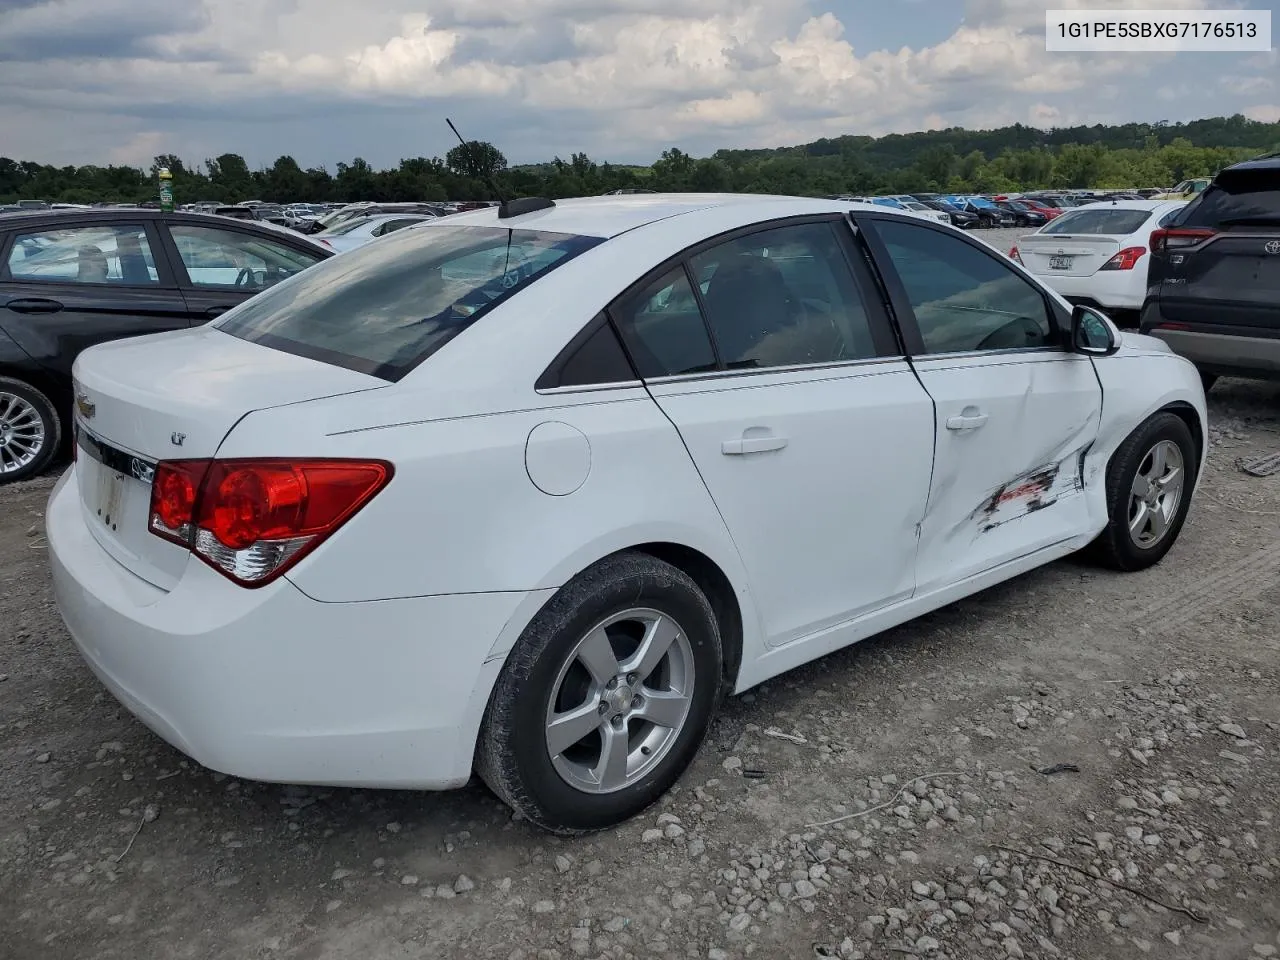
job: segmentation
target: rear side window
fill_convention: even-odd
[[[1195,227],[1214,227],[1238,225],[1280,225],[1280,164],[1274,167],[1231,171],[1223,171],[1210,186],[1186,207],[1177,225]]]
[[[248,300],[215,322],[214,327],[240,338],[390,380],[396,381],[483,315],[563,263],[602,242],[601,238],[494,227],[462,226],[430,226],[423,229],[398,231],[384,240],[332,258]]]
[[[14,280],[117,285],[158,285],[158,275],[144,226],[137,224],[114,224],[110,225],[44,229],[16,235],[7,262],[9,276]]]
[[[1140,229],[1150,215],[1151,211],[1109,208],[1079,208],[1063,214],[1053,220],[1040,230],[1041,234],[1095,235],[1129,235]]]
[[[613,315],[620,328],[639,375],[645,379],[710,371],[717,368],[716,357],[694,293],[683,266],[677,266],[627,298],[613,310]]]

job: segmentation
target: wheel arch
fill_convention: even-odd
[[[715,613],[721,636],[723,662],[722,673],[726,691],[734,689],[741,666],[743,654],[743,612],[737,594],[730,579],[715,561],[700,551],[681,544],[669,542],[651,542],[635,545],[630,551],[644,553],[675,566],[693,579],[709,600]]]
[[[1199,414],[1192,405],[1184,401],[1174,401],[1161,408],[1158,412],[1168,412],[1174,414],[1185,422],[1196,445],[1197,464],[1203,464],[1206,444],[1205,427]]]

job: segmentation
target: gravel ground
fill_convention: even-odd
[[[1280,387],[1225,380],[1213,393],[1212,463],[1181,542],[1158,569],[1123,577],[1062,561],[780,678],[727,704],[697,762],[663,803],[622,828],[571,842],[547,837],[518,822],[479,785],[445,796],[252,784],[200,768],[153,736],[106,695],[72,651],[51,603],[40,516],[52,479],[0,490],[0,955],[16,960],[204,960],[397,960],[415,958],[860,958],[1259,958],[1280,956],[1280,766],[1280,478],[1254,479],[1237,470],[1236,459],[1280,446]]]
[[[983,240],[1001,252],[1006,255],[1011,247],[1020,238],[1034,232],[1035,228],[1008,228],[977,230],[972,231],[973,236]]]

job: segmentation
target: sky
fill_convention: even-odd
[[[845,134],[879,135],[956,126],[987,128],[1019,122],[1039,127],[1135,121],[1169,122],[1240,113],[1255,119],[1280,122],[1280,58],[1271,53],[1046,53],[1043,18],[1047,7],[1250,8],[1280,10],[1280,0],[1050,0],[284,0],[0,0],[0,155],[46,163],[149,165],[155,154],[174,153],[190,164],[231,151],[258,168],[287,153],[306,168],[362,157],[380,169],[412,156],[441,156],[455,143],[443,119],[450,116],[467,138],[494,142],[512,163],[536,162],[581,151],[598,161],[648,163],[672,145],[700,157],[722,147],[771,147]]]

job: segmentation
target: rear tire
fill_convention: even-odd
[[[61,444],[62,426],[56,408],[42,392],[21,381],[6,377],[0,377],[0,485],[22,481],[37,475],[45,469],[57,452]]]
[[[1091,548],[1094,558],[1104,565],[1123,572],[1139,571],[1158,563],[1174,545],[1185,522],[1199,468],[1196,446],[1188,426],[1179,416],[1161,411],[1145,421],[1126,439],[1113,456],[1107,470],[1106,485],[1109,522]]]
[[[694,581],[678,568],[643,553],[623,552],[604,559],[566,584],[533,619],[513,648],[491,694],[480,731],[475,768],[496,795],[531,822],[554,833],[569,835],[613,826],[641,812],[670,788],[694,757],[709,728],[724,689],[720,632],[712,607]]]

